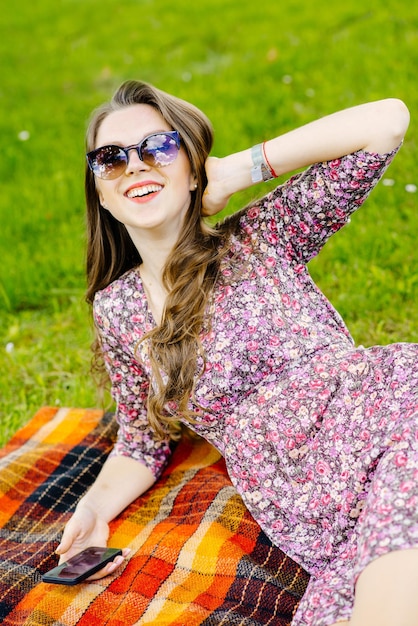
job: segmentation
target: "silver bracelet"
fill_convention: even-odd
[[[252,182],[256,183],[264,181],[265,182],[275,178],[270,168],[265,160],[263,149],[263,144],[257,144],[251,148],[251,156],[253,165],[251,169],[251,174]]]

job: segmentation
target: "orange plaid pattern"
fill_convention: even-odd
[[[218,452],[204,440],[186,437],[177,445],[169,465],[156,485],[124,511],[112,524],[110,546],[131,547],[132,554],[118,575],[72,587],[41,583],[41,574],[56,564],[54,552],[63,528],[79,498],[94,480],[115,439],[116,425],[112,415],[99,410],[63,409],[43,407],[0,453],[0,619],[3,626],[37,626],[51,624],[62,626],[132,626],[136,624],[147,626],[203,626],[240,624],[248,626],[285,626],[289,624],[308,581],[307,574],[268,540],[248,512],[227,477],[224,463]]]

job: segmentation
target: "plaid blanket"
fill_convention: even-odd
[[[156,485],[124,511],[111,525],[111,547],[131,547],[132,553],[119,574],[98,581],[67,587],[41,582],[41,575],[57,563],[54,552],[63,528],[79,498],[92,483],[115,439],[116,425],[113,416],[98,410],[60,409],[45,407],[0,451],[0,621],[5,626],[104,626],[156,625],[188,626],[201,625],[284,626],[289,624],[308,581],[308,575],[269,541],[251,517],[228,479],[223,461],[218,452],[205,441],[184,437],[175,450],[169,465]]]

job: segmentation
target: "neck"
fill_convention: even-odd
[[[141,279],[147,298],[149,307],[157,324],[160,324],[167,296],[167,292],[163,285],[162,277],[164,268],[168,258],[174,247],[178,238],[178,233],[174,232],[169,232],[143,231],[139,234],[136,230],[127,227],[128,232],[132,240],[140,255],[142,262],[139,269]]]
[[[164,236],[162,237],[149,233],[141,233],[141,236],[127,228],[133,242],[138,251],[142,261],[141,268],[147,276],[151,277],[155,281],[162,284],[162,277],[163,269],[169,256],[173,249],[177,239],[177,237]]]
[[[154,241],[141,241],[137,248],[142,260],[139,270],[142,283],[147,299],[149,308],[154,318],[155,324],[160,325],[166,301],[167,292],[163,284],[163,270],[172,248],[166,241]]]

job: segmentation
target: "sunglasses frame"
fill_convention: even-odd
[[[147,160],[143,158],[143,152],[142,147],[144,143],[154,136],[163,135],[168,136],[175,141],[177,149],[179,152],[181,141],[179,131],[174,130],[172,131],[164,131],[152,133],[141,140],[138,144],[134,144],[126,147],[122,147],[114,144],[110,144],[102,146],[94,150],[90,151],[86,154],[87,163],[89,168],[95,176],[104,180],[110,180],[115,179],[124,174],[129,163],[129,152],[132,150],[136,150],[138,156],[141,161],[153,167],[164,167],[172,163],[175,159],[166,164],[153,164],[147,163]],[[103,177],[98,174],[95,170],[100,169],[101,166],[94,166],[93,163],[98,153],[103,149],[115,148],[125,154],[125,168],[119,175]],[[178,151],[175,157],[177,158]],[[121,163],[124,161],[117,161]]]

